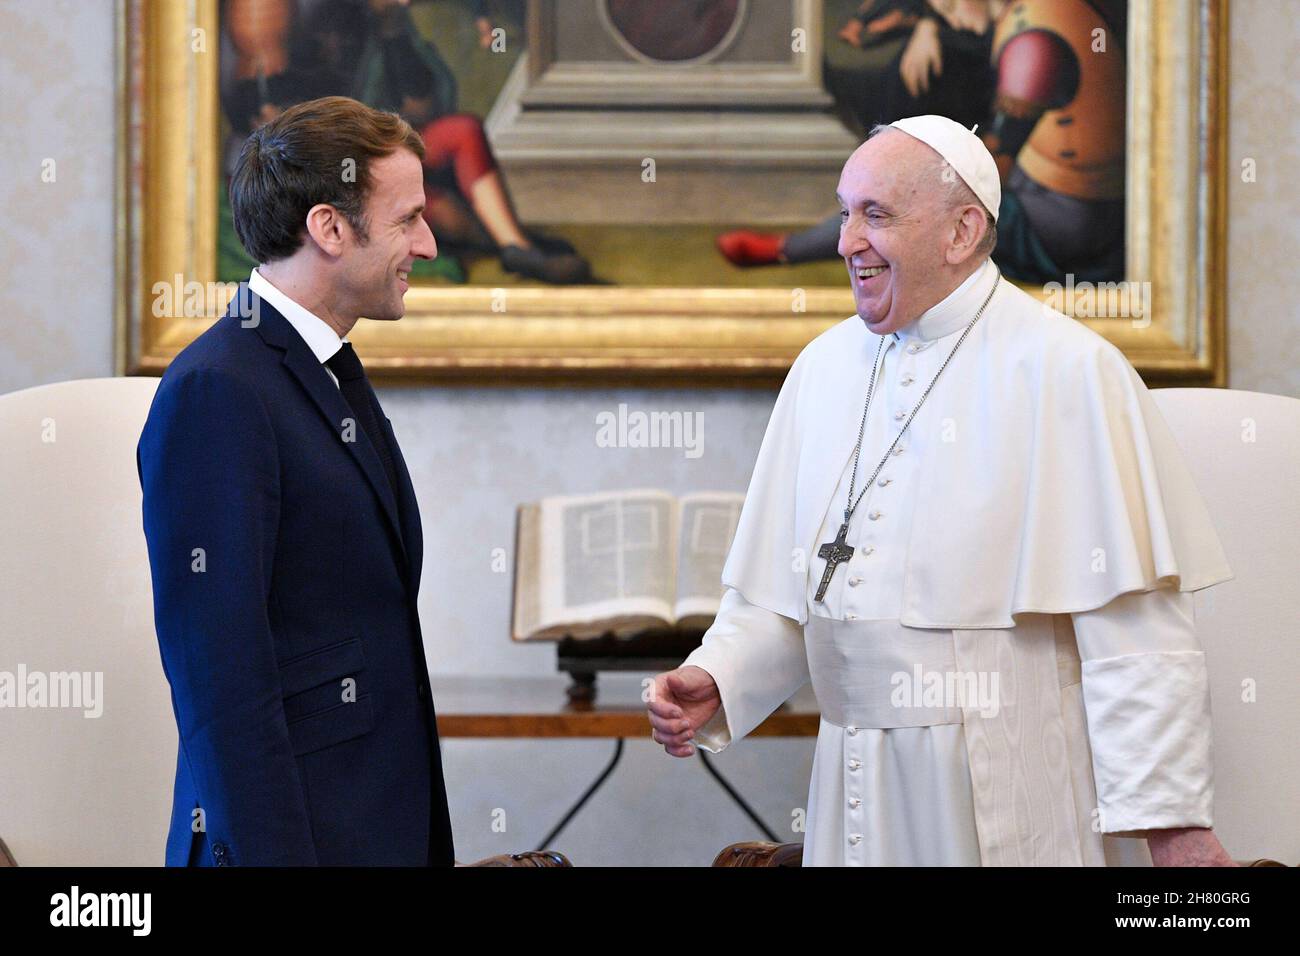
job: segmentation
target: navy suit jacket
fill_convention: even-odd
[[[392,450],[399,487],[394,497],[380,459],[330,375],[286,319],[242,284],[229,312],[179,354],[162,377],[137,449],[158,641],[180,735],[166,865],[452,865],[454,853],[436,724],[416,602],[422,563],[421,525],[414,490],[388,419],[374,404]]]

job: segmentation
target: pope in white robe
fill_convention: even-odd
[[[1231,865],[1213,832],[1213,771],[1207,665],[1195,631],[1191,592],[1231,578],[1218,538],[1172,437],[1135,370],[1113,344],[1003,279],[990,258],[1000,193],[994,160],[976,137],[948,119],[918,116],[876,130],[846,163],[840,182],[841,240],[859,312],[812,341],[794,363],[775,404],[724,570],[722,607],[700,646],[678,669],[657,676],[649,708],[654,737],[674,757],[722,749],[743,737],[810,679],[821,710],[804,833],[803,865]],[[817,596],[847,506],[851,478],[857,502],[824,594]],[[873,367],[876,381],[863,424]]]

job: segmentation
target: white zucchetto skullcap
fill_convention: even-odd
[[[935,115],[924,115],[899,119],[889,125],[928,145],[941,156],[970,188],[994,219],[998,218],[1001,194],[1000,179],[995,161],[987,148],[973,131],[946,117]]]

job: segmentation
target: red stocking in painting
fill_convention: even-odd
[[[785,235],[739,230],[719,235],[716,240],[718,249],[732,264],[740,266],[750,266],[780,263]]]
[[[427,169],[443,174],[450,169],[458,191],[499,248],[502,265],[507,271],[555,284],[585,282],[591,277],[587,262],[571,250],[555,251],[537,247],[525,233],[515,213],[480,120],[471,114],[457,113],[443,116],[425,125],[420,132],[426,153],[424,163]],[[439,199],[435,185],[425,191],[429,201],[436,204]]]

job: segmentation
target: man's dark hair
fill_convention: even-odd
[[[301,248],[307,212],[320,202],[334,206],[356,231],[362,244],[368,241],[368,222],[363,212],[371,187],[370,163],[405,147],[422,160],[425,148],[419,135],[397,114],[375,110],[355,100],[335,95],[296,104],[253,132],[242,147],[228,190],[236,234],[250,256],[260,264],[286,258]]]

